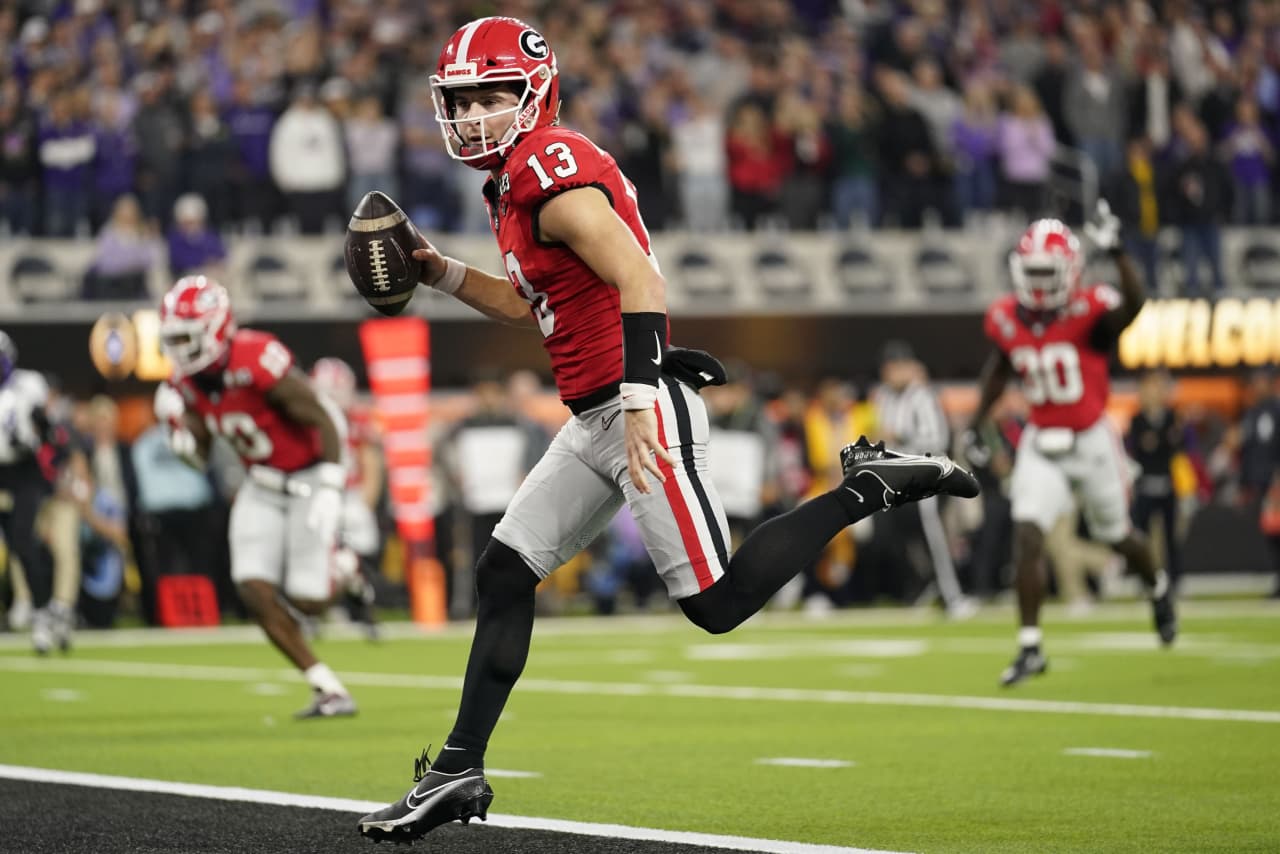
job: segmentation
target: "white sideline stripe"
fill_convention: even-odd
[[[330,810],[355,814],[363,814],[383,808],[387,803],[254,789],[187,783],[0,764],[0,778],[211,799]],[[571,834],[702,846],[768,854],[906,854],[898,852],[700,833],[496,814],[489,813],[488,825],[505,828],[548,831]]]
[[[512,779],[531,779],[540,778],[543,776],[540,772],[536,772],[490,768],[486,768],[485,773],[486,777]]]
[[[1086,747],[1067,748],[1062,751],[1064,755],[1131,759],[1148,758],[1152,756],[1152,752],[1144,750]]]
[[[831,759],[821,759],[790,757],[779,757],[775,758],[760,758],[755,760],[755,764],[759,765],[789,767],[818,768],[845,768],[852,767],[856,764],[850,761]]]
[[[576,681],[570,680],[524,679],[519,683],[521,692],[595,696],[653,696],[724,700],[801,702],[827,704],[966,709],[972,710],[1280,724],[1280,711],[1022,699],[999,697],[739,686]],[[86,675],[207,681],[260,682],[275,680],[300,683],[303,677],[295,671],[219,666],[169,664],[142,662],[78,660],[44,660],[32,658],[0,657],[0,671],[75,673]],[[340,676],[346,684],[372,687],[459,690],[463,678],[390,673],[340,672]]]

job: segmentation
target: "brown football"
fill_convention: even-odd
[[[357,291],[371,306],[384,315],[398,315],[406,307],[420,281],[420,264],[410,254],[418,245],[418,233],[403,210],[385,194],[379,191],[372,191],[363,196],[349,222],[344,249],[346,269]]]

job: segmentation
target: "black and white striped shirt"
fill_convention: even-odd
[[[950,428],[936,392],[927,383],[915,382],[898,391],[886,385],[881,385],[873,395],[881,434],[892,439],[890,444],[894,450],[918,454],[929,453],[940,454],[949,451]]]

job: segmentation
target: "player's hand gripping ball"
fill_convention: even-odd
[[[412,257],[412,252],[422,245],[422,238],[403,210],[385,194],[379,191],[371,191],[363,197],[349,221],[344,250],[346,269],[357,291],[377,311],[388,316],[400,314],[409,302],[421,278],[421,263]]]

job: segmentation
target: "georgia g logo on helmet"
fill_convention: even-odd
[[[501,16],[474,19],[455,32],[446,43],[438,59],[436,73],[429,78],[437,118],[449,156],[481,171],[498,168],[522,135],[557,123],[559,111],[558,76],[555,54],[544,35],[520,19]],[[457,115],[454,110],[455,94],[459,90],[505,84],[517,97],[517,104],[486,112],[482,117]]]
[[[519,37],[518,42],[522,51],[531,58],[538,60],[546,59],[549,54],[549,49],[545,38],[535,30],[527,29]]]

